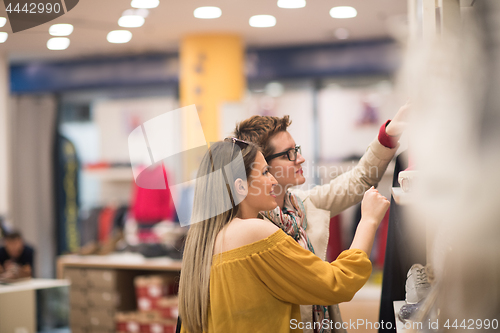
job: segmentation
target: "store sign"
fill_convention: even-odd
[[[72,9],[78,4],[79,0],[4,0],[5,7],[10,25],[13,33],[23,31],[51,21],[63,15]]]

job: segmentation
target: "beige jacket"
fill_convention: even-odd
[[[399,146],[392,149],[384,147],[376,138],[369,146],[355,168],[331,180],[328,184],[317,186],[310,190],[304,191],[296,189],[290,190],[303,200],[307,219],[307,227],[306,231],[317,256],[324,260],[326,259],[326,253],[329,236],[329,230],[330,218],[338,214],[347,208],[361,201],[366,190],[373,186],[377,186],[385,171],[389,163],[394,156]],[[312,322],[312,305],[301,306],[302,323]],[[335,322],[342,322],[338,305],[329,306],[330,318]],[[304,333],[312,333],[312,330],[304,329]],[[334,330],[331,332],[344,332],[347,330]]]

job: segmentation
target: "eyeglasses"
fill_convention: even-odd
[[[296,145],[294,148],[291,148],[287,150],[286,151],[271,155],[265,158],[267,163],[269,163],[269,161],[275,158],[285,155],[288,157],[289,161],[296,161],[298,155],[296,154],[300,153],[301,155],[301,146]]]
[[[233,142],[233,150],[234,148],[234,144],[238,145],[241,150],[246,149],[244,148],[248,147],[249,143],[245,141],[236,138],[230,137],[232,138],[225,138],[224,141]]]

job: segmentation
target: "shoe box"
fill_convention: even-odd
[[[71,281],[69,296],[70,306],[70,324],[72,331],[86,333],[106,333],[115,331],[115,315],[117,311],[129,311],[135,309],[136,303],[136,298],[132,289],[134,276],[133,272],[122,270],[98,269],[66,268],[64,274],[65,278]]]
[[[178,314],[177,278],[167,275],[151,275],[149,276],[139,276],[134,279],[135,288],[137,300],[137,311],[133,312],[120,312],[115,315],[116,327],[116,331],[122,333],[175,333]]]
[[[116,332],[121,333],[174,333],[176,329],[177,319],[168,319],[162,318],[158,312],[132,312],[128,313],[117,313],[115,317],[116,323]]]

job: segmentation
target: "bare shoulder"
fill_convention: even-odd
[[[260,219],[247,219],[248,223],[246,225],[248,229],[248,234],[251,234],[251,237],[256,239],[253,241],[256,241],[267,238],[274,233],[280,229],[276,225],[269,221]]]
[[[267,220],[255,219],[233,219],[225,229],[220,232],[216,240],[214,251],[216,253],[224,252],[262,240],[268,237],[280,229],[277,226]]]

